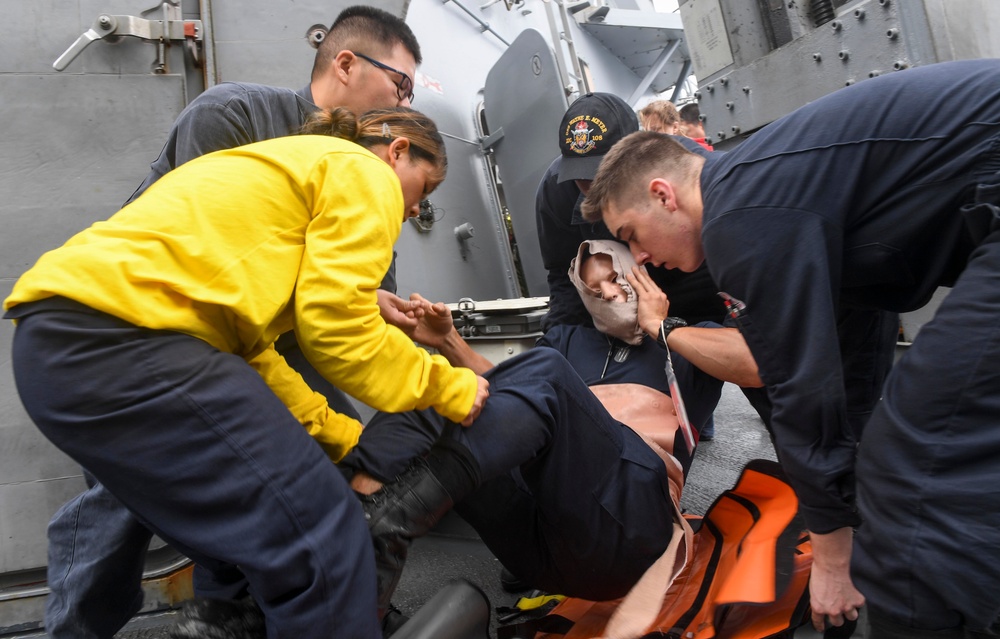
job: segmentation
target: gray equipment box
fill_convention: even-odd
[[[458,332],[465,338],[491,338],[515,336],[520,337],[537,337],[541,331],[541,321],[548,310],[546,297],[539,298],[525,298],[478,302],[465,297],[457,303],[449,304]]]
[[[452,312],[456,328],[474,350],[495,364],[532,348],[541,334],[541,320],[548,311],[548,297],[537,297],[488,301],[481,302],[466,298],[448,305]]]

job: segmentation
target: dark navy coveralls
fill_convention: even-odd
[[[707,159],[700,180],[705,205],[702,235],[708,265],[719,288],[747,305],[739,322],[774,403],[772,422],[778,456],[797,491],[809,529],[822,533],[863,521],[856,540],[852,573],[873,614],[909,628],[989,628],[1000,612],[1000,412],[1000,60],[977,60],[932,65],[872,79],[833,93],[767,126],[728,154]],[[908,311],[922,306],[940,284],[955,288],[890,374],[880,401],[862,437],[857,460],[845,413],[845,375],[854,375],[856,360],[842,370],[836,318],[845,309]],[[852,475],[856,470],[860,520],[850,500]],[[858,339],[857,329],[840,333],[840,340]]]
[[[427,452],[442,435],[460,443],[478,463],[482,485],[454,507],[473,527],[502,564],[540,589],[595,600],[622,597],[669,544],[672,530],[671,507],[665,462],[633,431],[611,417],[587,386],[633,382],[667,393],[664,349],[651,339],[627,349],[627,357],[614,357],[624,344],[588,327],[562,325],[552,328],[534,349],[501,363],[484,376],[490,381],[490,397],[479,418],[469,429],[448,422],[432,411],[376,415],[365,428],[358,444],[340,464],[359,468],[384,481],[391,481],[417,456]],[[697,429],[706,423],[718,402],[723,384],[675,354],[671,357],[692,425]],[[690,463],[690,455],[681,449],[679,457]],[[678,437],[674,447],[683,449],[682,438]]]

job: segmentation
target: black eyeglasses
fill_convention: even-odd
[[[363,54],[351,51],[356,56],[365,59],[376,67],[397,74],[401,75],[401,80],[394,83],[397,88],[397,96],[399,100],[408,99],[411,103],[414,101],[413,82],[409,75],[401,71]]]

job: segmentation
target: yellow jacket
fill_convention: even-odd
[[[440,356],[430,356],[396,328],[385,324],[378,312],[376,290],[388,267],[403,220],[403,198],[396,174],[386,163],[360,146],[327,136],[298,136],[275,139],[205,155],[180,166],[156,182],[146,193],[105,222],[99,222],[43,256],[16,284],[3,308],[59,295],[146,328],[179,331],[246,358],[334,460],[338,460],[356,444],[362,426],[351,418],[332,412],[323,396],[313,392],[273,349],[276,337],[294,327],[306,357],[334,385],[376,409],[393,412],[432,407],[454,422],[465,418],[476,394],[476,377],[469,369],[453,368]]]

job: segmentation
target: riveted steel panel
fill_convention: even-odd
[[[788,11],[786,17],[793,31],[802,35],[773,50],[750,46],[754,55],[739,54],[750,43],[759,42],[764,26],[758,15],[748,10],[747,0],[689,0],[681,6],[682,17],[693,20],[701,16],[696,7],[720,5],[734,59],[733,64],[705,66],[699,76],[698,100],[709,140],[723,148],[738,142],[741,135],[751,132],[807,103],[843,87],[880,75],[947,60],[1000,56],[1000,4],[986,0],[866,0],[838,3],[832,20],[815,27],[801,23],[807,16]],[[715,55],[695,37],[690,44],[694,60]]]

